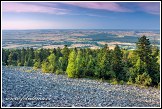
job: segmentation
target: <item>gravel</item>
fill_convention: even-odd
[[[10,67],[2,66],[2,106],[5,107],[160,107],[160,90],[153,88],[140,88],[135,86],[121,85],[113,85],[109,83],[97,81],[98,80],[92,80],[83,78],[79,79],[73,79],[69,78],[65,75],[57,75],[49,73],[43,73],[39,70],[34,70],[29,67]]]

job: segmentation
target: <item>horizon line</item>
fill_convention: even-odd
[[[60,29],[62,28],[55,29],[57,28],[53,29],[1,29],[2,31],[5,30],[161,30],[159,29],[123,29],[117,28],[115,29],[111,28],[113,29],[107,28],[102,29],[96,28],[95,29],[91,28],[79,29],[68,28],[70,29],[64,28]]]

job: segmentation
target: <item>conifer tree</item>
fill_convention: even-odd
[[[66,70],[68,77],[73,78],[75,77],[76,67],[76,63],[75,62],[77,54],[75,49],[72,50],[74,51],[71,51],[70,55],[69,53],[68,65]]]
[[[119,81],[120,80],[124,80],[125,78],[125,72],[123,70],[123,65],[122,60],[123,54],[119,46],[117,44],[114,49],[113,58],[112,66],[112,70],[115,72],[117,80]]]

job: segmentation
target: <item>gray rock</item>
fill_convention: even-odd
[[[30,70],[33,68],[27,67],[6,67],[2,66],[2,106],[10,107],[15,106],[40,107],[67,107],[71,106],[76,107],[110,107],[110,106],[114,107],[118,106],[127,107],[160,107],[160,92],[159,90],[154,88],[142,89],[134,86],[120,85],[113,85],[108,83],[96,81],[97,80],[92,80],[84,78],[78,79],[73,79],[69,78],[65,75],[46,74],[42,73],[39,70],[38,72],[33,70],[31,73],[26,73],[25,74],[26,70]],[[17,103],[19,101],[10,100],[12,102],[9,102],[9,100],[5,100],[7,98],[23,98],[25,98],[21,100],[21,102]],[[33,98],[33,100],[29,100],[25,99],[26,98]]]
[[[6,107],[12,107],[13,106],[12,103],[10,103],[6,105],[8,106]]]

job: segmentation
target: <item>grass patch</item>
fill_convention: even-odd
[[[118,83],[118,82],[115,78],[111,80],[110,79],[110,83],[114,85],[117,85]]]
[[[31,70],[26,70],[25,72],[29,73],[33,72],[32,68]]]

